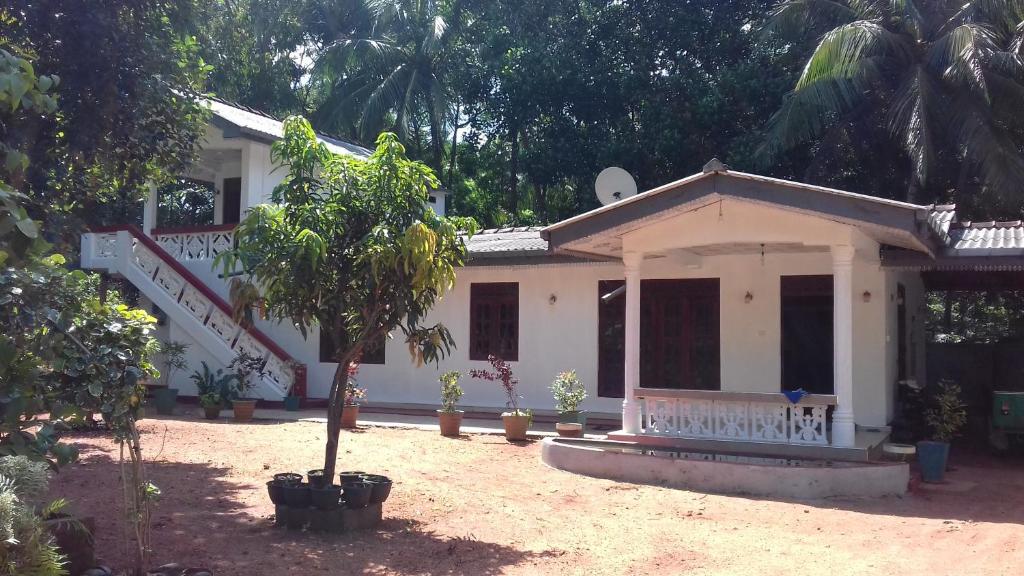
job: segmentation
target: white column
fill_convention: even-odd
[[[853,408],[853,265],[855,249],[852,245],[831,246],[833,265],[834,322],[834,387],[837,398],[837,404],[832,417],[832,445],[849,447],[854,445],[855,427]]]
[[[144,204],[143,213],[143,233],[147,235],[151,235],[151,229],[157,226],[157,209],[158,205],[157,188],[155,184],[149,182],[148,187],[148,193]]]
[[[635,252],[623,253],[623,261],[625,269],[625,334],[624,343],[625,361],[624,394],[622,418],[623,432],[629,434],[639,434],[641,430],[641,410],[638,402],[633,395],[639,386],[640,370],[640,269],[644,254]]]

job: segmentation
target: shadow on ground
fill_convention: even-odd
[[[520,550],[500,544],[478,541],[470,535],[455,538],[431,532],[414,518],[391,516],[385,503],[385,519],[377,529],[332,535],[292,531],[273,526],[273,516],[261,516],[247,500],[266,497],[263,488],[228,480],[229,469],[211,464],[156,461],[147,465],[150,478],[163,491],[152,522],[153,566],[175,561],[187,566],[212,568],[218,576],[233,575],[390,573],[395,574],[486,575],[502,573],[506,568],[547,555]],[[120,465],[113,454],[84,445],[80,462],[53,479],[50,496],[69,498],[76,513],[97,518],[96,550],[101,563],[118,568],[126,567],[126,555],[121,533]]]

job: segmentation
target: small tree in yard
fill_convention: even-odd
[[[428,191],[439,184],[430,169],[405,157],[404,149],[392,133],[379,136],[376,150],[367,161],[333,154],[318,140],[307,121],[294,116],[284,122],[284,138],[273,146],[273,159],[288,168],[289,174],[273,192],[273,203],[254,207],[236,229],[236,248],[221,255],[218,260],[227,274],[241,274],[234,282],[256,286],[268,318],[291,321],[304,335],[315,325],[334,343],[333,358],[338,364],[330,389],[324,469],[326,478],[334,475],[349,366],[357,362],[368,344],[400,328],[416,364],[439,361],[454,345],[449,331],[442,325],[423,326],[424,318],[437,299],[454,284],[455,269],[465,261],[465,245],[454,225],[428,208]],[[251,295],[238,309],[252,307],[254,290],[240,289],[232,293]]]

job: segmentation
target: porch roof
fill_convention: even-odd
[[[596,237],[614,237],[638,228],[670,211],[698,207],[723,198],[729,198],[786,209],[860,227],[882,244],[882,262],[883,266],[929,270],[1024,270],[1024,225],[1021,221],[1001,222],[972,222],[958,220],[955,205],[920,205],[730,170],[715,159],[705,166],[704,171],[549,226],[541,230],[541,236],[548,241],[550,251],[577,254],[586,253]],[[617,256],[606,252],[586,256]]]

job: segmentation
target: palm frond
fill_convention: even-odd
[[[439,51],[447,29],[447,24],[442,16],[436,15],[433,19],[432,24],[428,30],[422,44],[422,51],[425,55],[432,56]]]
[[[841,78],[856,78],[863,75],[865,70],[861,63],[865,59],[882,59],[891,60],[893,66],[898,67],[912,59],[911,49],[904,38],[887,30],[875,22],[859,20],[835,28],[824,35],[806,64],[796,86],[798,90],[822,80]]]
[[[930,68],[952,84],[965,87],[985,101],[990,101],[984,73],[984,64],[997,49],[992,31],[980,24],[962,24],[935,41],[928,50],[926,61]]]
[[[1009,134],[993,122],[988,108],[983,108],[977,100],[969,95],[963,95],[955,101],[947,116],[951,130],[961,158],[972,165],[988,186],[999,192],[1018,193],[1020,182],[1024,181],[1024,159],[1017,144]]]
[[[915,177],[919,183],[925,183],[933,166],[936,152],[936,145],[931,122],[936,116],[934,108],[941,106],[941,96],[925,69],[918,65],[905,79],[892,96],[886,118],[886,124],[891,134],[899,141],[911,160]]]
[[[819,136],[840,117],[853,108],[864,99],[870,83],[868,79],[877,75],[876,61],[864,58],[858,64],[859,70],[848,69],[849,75],[824,78],[795,90],[786,97],[781,107],[769,120],[764,141],[756,153],[758,162],[765,166],[769,165],[785,151]]]
[[[762,34],[769,37],[775,36],[786,39],[811,31],[832,27],[857,20],[862,16],[847,3],[839,0],[783,0],[773,8],[761,30]]]

